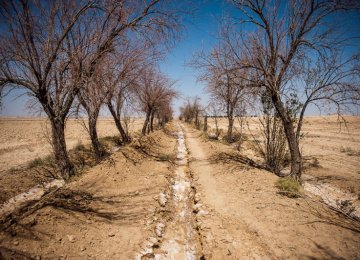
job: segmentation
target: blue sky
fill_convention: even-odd
[[[228,6],[221,0],[209,0],[195,5],[197,9],[192,17],[187,17],[184,23],[184,30],[180,39],[170,51],[165,59],[160,65],[161,70],[171,78],[177,80],[176,87],[181,96],[174,102],[175,111],[178,111],[178,107],[181,106],[187,97],[199,96],[205,104],[208,99],[203,90],[203,84],[197,81],[197,72],[186,64],[191,60],[193,53],[203,48],[210,50],[216,42],[216,34],[218,27],[218,19],[221,15],[223,11]],[[4,116],[29,116],[35,113],[27,110],[26,105],[29,98],[23,95],[18,97],[25,92],[17,89],[3,99],[3,107],[1,113]]]
[[[203,104],[208,101],[208,97],[204,91],[204,83],[197,81],[198,72],[187,64],[191,60],[194,53],[202,49],[209,50],[215,45],[217,41],[216,37],[219,26],[219,21],[223,15],[232,10],[232,16],[236,15],[227,0],[204,0],[195,3],[197,8],[193,16],[187,17],[184,23],[184,30],[181,38],[170,51],[165,59],[160,65],[161,70],[171,78],[177,80],[176,87],[181,96],[174,102],[174,108],[177,113],[179,107],[183,104],[187,97],[200,96]],[[7,116],[29,116],[34,114],[34,111],[30,111],[25,107],[28,99],[26,96],[18,96],[25,92],[18,90],[5,97],[3,101],[3,107],[0,115]],[[349,36],[360,35],[360,16],[356,14],[355,19],[348,19],[346,32]],[[360,49],[360,38],[354,39],[354,49]],[[308,114],[312,114],[317,113],[317,110],[311,109]]]
[[[185,21],[183,36],[181,39],[171,51],[166,58],[164,62],[160,66],[162,71],[167,74],[173,79],[177,81],[176,87],[180,94],[179,98],[174,103],[175,112],[186,101],[187,97],[194,97],[196,96],[201,97],[202,104],[206,104],[208,100],[208,96],[204,91],[204,83],[197,81],[198,72],[193,68],[188,65],[192,58],[194,53],[203,49],[208,50],[217,43],[217,32],[219,28],[219,21],[224,11],[228,9],[228,5],[224,1],[218,0],[209,0],[197,5],[197,9],[190,20]]]

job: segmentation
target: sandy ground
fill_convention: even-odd
[[[187,142],[190,153],[190,167],[193,172],[196,188],[200,195],[205,210],[211,213],[200,217],[203,251],[206,259],[360,259],[360,253],[358,247],[360,240],[359,229],[352,230],[353,224],[347,225],[346,221],[332,212],[325,206],[318,201],[309,199],[291,199],[277,194],[274,184],[278,177],[268,172],[242,166],[233,162],[227,162],[219,163],[216,159],[221,152],[233,152],[232,148],[219,142],[206,140],[200,132],[190,127],[186,127]]]
[[[20,193],[25,192],[37,185],[51,181],[52,175],[42,167],[29,168],[28,164],[39,158],[46,158],[47,154],[51,156],[52,152],[47,133],[48,129],[48,122],[44,119],[37,119],[1,118],[0,123],[0,202],[1,204]],[[87,131],[84,126],[83,122],[79,120],[68,120],[66,128],[66,141],[68,150],[69,150],[80,144],[90,147],[90,142]],[[98,123],[98,133],[100,138],[111,136],[120,136],[112,119],[101,118]],[[133,134],[141,128],[143,121],[142,119],[133,119],[130,130]],[[85,157],[93,157],[90,151]]]
[[[306,117],[303,126],[303,138],[300,142],[305,164],[313,162],[316,158],[319,164],[318,167],[305,168],[305,174],[308,175],[316,181],[320,181],[324,183],[329,183],[349,192],[356,194],[360,197],[360,116],[345,116],[347,124],[339,123],[337,116],[316,116],[312,117]],[[253,135],[257,138],[261,139],[260,126],[257,119],[247,117],[243,130],[248,137],[250,142],[253,138],[250,136]],[[218,120],[220,128],[226,133],[227,127],[227,120],[223,118]],[[246,142],[243,146],[245,153],[250,156],[254,155],[253,150]],[[211,128],[215,128],[213,119],[209,118],[209,124]],[[235,127],[239,130],[239,122],[235,121]]]
[[[165,132],[157,131],[144,139],[122,148],[105,161],[83,173],[61,188],[44,196],[40,201],[32,202],[29,207],[14,215],[17,221],[2,226],[0,234],[0,259],[133,259],[137,257],[144,259],[168,259],[170,255],[178,259],[207,259],[360,259],[360,225],[331,210],[316,197],[304,196],[293,200],[278,194],[274,184],[278,177],[266,171],[252,168],[223,158],[220,154],[236,152],[232,147],[219,141],[211,141],[202,132],[182,123],[183,138],[175,121]]]
[[[36,158],[45,156],[52,153],[50,142],[51,138],[51,130],[48,121],[44,119],[14,118],[0,118],[0,172],[24,164]],[[90,142],[87,131],[84,126],[83,121],[70,119],[67,123],[65,132],[66,138],[67,148],[70,149],[79,144],[86,144]],[[112,119],[108,118],[100,118],[97,125],[99,137],[118,135],[118,132]],[[136,119],[131,126],[130,131],[137,131],[141,128],[143,121],[142,119]]]
[[[125,147],[100,164],[94,167],[77,179],[75,179],[59,190],[36,204],[39,208],[21,220],[19,224],[11,227],[0,233],[0,259],[125,259],[132,259],[139,250],[139,246],[148,235],[153,233],[153,220],[157,214],[156,209],[158,205],[156,198],[160,193],[168,188],[168,177],[172,172],[173,166],[163,158],[171,158],[175,151],[176,138],[157,132],[144,140],[145,150],[141,152],[133,147]]]

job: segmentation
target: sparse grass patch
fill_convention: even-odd
[[[119,146],[123,144],[120,136],[116,135],[112,136],[107,136],[99,138],[100,143],[105,146],[109,145],[107,144],[112,144],[119,145]]]
[[[280,178],[276,181],[275,186],[279,191],[278,193],[282,195],[286,196],[290,198],[295,198],[300,197],[300,188],[301,186],[299,182],[294,179],[290,177],[283,177],[285,178]]]
[[[341,146],[340,148],[340,152],[344,153],[349,156],[360,156],[360,150],[357,151],[353,149],[350,147],[345,147]]]
[[[162,154],[160,154],[157,159],[159,161],[172,161],[173,159],[170,155]]]
[[[80,140],[77,145],[72,149],[75,151],[82,151],[86,150],[86,148],[81,142]]]
[[[44,158],[38,157],[32,160],[28,163],[27,168],[29,169],[37,167],[46,165],[50,166],[54,166],[55,168],[55,164],[54,159],[52,155],[47,155],[49,156],[42,157]]]
[[[44,162],[42,158],[38,157],[32,160],[28,163],[28,168],[32,168],[40,166],[44,164]]]
[[[41,166],[45,164],[45,162],[42,158],[38,157],[34,159],[29,162],[27,167],[30,169]]]

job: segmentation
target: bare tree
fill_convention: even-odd
[[[359,85],[360,79],[360,74],[357,69],[360,57],[359,55],[354,55],[346,59],[342,59],[339,53],[333,52],[330,57],[318,57],[318,60],[314,64],[311,60],[306,63],[297,83],[303,85],[304,91],[304,97],[301,109],[300,108],[298,122],[296,128],[296,137],[299,143],[300,139],[304,116],[309,105],[314,104],[321,110],[320,106],[324,106],[328,108],[328,112],[332,110],[331,106],[335,107],[336,112],[340,116],[345,112],[351,112],[354,107],[360,105],[360,89]]]
[[[196,96],[193,98],[188,98],[186,102],[183,107],[180,108],[181,115],[180,113],[180,118],[183,118],[185,122],[189,123],[193,123],[194,122],[196,128],[199,129],[200,129],[200,116],[202,109],[200,102],[200,98]]]
[[[146,67],[151,65],[153,62],[157,60],[158,53],[154,53],[151,48],[143,44],[139,45],[128,41],[121,46],[119,46],[114,56],[108,64],[107,70],[108,72],[105,80],[105,84],[108,94],[106,104],[113,117],[124,143],[128,143],[130,139],[129,133],[125,130],[122,121],[122,115],[124,105],[129,105],[135,102],[136,95],[135,95],[137,83],[139,76]]]
[[[219,118],[221,109],[217,103],[216,101],[210,101],[208,108],[212,118],[214,120],[215,128],[215,134],[213,138],[217,140],[219,139],[221,132],[221,130],[219,126]]]
[[[150,68],[143,71],[138,79],[137,87],[135,92],[140,104],[142,110],[146,115],[142,130],[142,134],[144,135],[149,132],[154,130],[153,125],[155,114],[161,110],[158,110],[166,104],[170,104],[172,99],[176,96],[176,92],[173,88],[175,82],[170,80],[154,68]]]
[[[171,104],[172,100],[175,96],[175,95],[173,96],[169,96],[169,99],[167,100],[163,100],[166,102],[162,102],[156,112],[156,115],[158,120],[159,126],[163,128],[164,127],[166,123],[170,122],[173,118],[173,110]]]
[[[242,24],[250,23],[254,30],[245,34],[236,32],[228,35],[228,42],[233,52],[233,57],[237,60],[239,68],[248,69],[253,77],[251,81],[251,86],[265,89],[273,104],[283,125],[291,156],[291,176],[296,179],[300,179],[302,171],[302,159],[295,127],[296,123],[287,102],[290,90],[301,91],[300,86],[292,89],[290,82],[296,78],[305,58],[312,59],[316,57],[329,57],[329,50],[340,46],[341,40],[337,37],[331,37],[335,29],[327,21],[328,17],[337,12],[359,6],[356,1],[307,0],[291,1],[237,0],[232,0],[233,5],[243,13]]]
[[[66,149],[64,130],[65,121],[76,95],[74,87],[80,83],[81,79],[69,77],[68,72],[75,62],[69,48],[73,50],[77,47],[69,46],[65,43],[71,42],[70,33],[78,27],[79,21],[93,5],[89,4],[82,6],[73,1],[53,2],[48,3],[23,1],[12,1],[7,3],[2,2],[1,9],[1,14],[6,32],[1,36],[0,51],[1,62],[0,75],[0,85],[2,90],[6,87],[11,89],[20,88],[26,89],[42,106],[50,121],[52,128],[52,141],[55,158],[64,178],[68,178],[73,172],[73,168],[68,157]]]
[[[240,73],[244,74],[244,72],[237,69],[231,57],[232,53],[229,47],[227,47],[225,42],[214,47],[209,55],[202,52],[195,56],[193,60],[192,65],[202,71],[199,79],[207,83],[207,90],[215,101],[216,100],[222,107],[226,114],[228,121],[227,140],[229,143],[233,142],[234,113],[239,105],[245,101],[246,91],[244,90],[246,82],[239,75]]]
[[[102,73],[102,69],[98,69],[96,75],[93,75],[92,79],[88,81],[78,93],[77,96],[80,104],[85,110],[87,114],[88,118],[88,130],[94,152],[96,160],[99,161],[106,155],[106,152],[100,143],[97,132],[97,122],[100,112],[100,110],[106,99],[108,94],[103,86],[103,79],[105,75]]]
[[[159,0],[143,1],[106,1],[97,3],[65,0],[61,1],[13,1],[1,2],[1,19],[4,23],[0,46],[0,78],[1,94],[5,87],[12,89],[21,88],[28,90],[42,106],[52,125],[52,139],[55,157],[62,176],[66,179],[75,172],[67,154],[64,131],[66,118],[76,96],[92,77],[98,65],[114,47],[117,40],[129,30],[137,30],[138,34],[152,39],[150,32],[161,33],[165,37],[171,37],[178,27],[178,17],[175,10],[170,9],[175,6]],[[88,38],[89,34],[94,34],[96,40],[84,45],[84,41]]]

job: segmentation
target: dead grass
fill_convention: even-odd
[[[341,146],[340,148],[340,152],[343,153],[344,153],[349,156],[360,156],[360,150],[356,150],[351,148],[352,147],[345,147]]]
[[[111,136],[107,136],[99,138],[100,143],[105,146],[109,146],[110,145],[114,146],[115,145],[119,145],[117,146],[123,145],[123,143],[120,136],[118,135],[113,135]]]
[[[300,190],[301,186],[299,182],[294,179],[290,177],[283,177],[285,178],[280,178],[275,182],[275,186],[279,191],[278,193],[282,195],[286,196],[290,198],[296,198],[301,197],[301,193]]]
[[[30,169],[42,166],[51,166],[53,167],[55,162],[54,159],[55,158],[51,155],[47,155],[49,156],[42,157],[38,157],[32,160],[27,164],[27,168]]]

